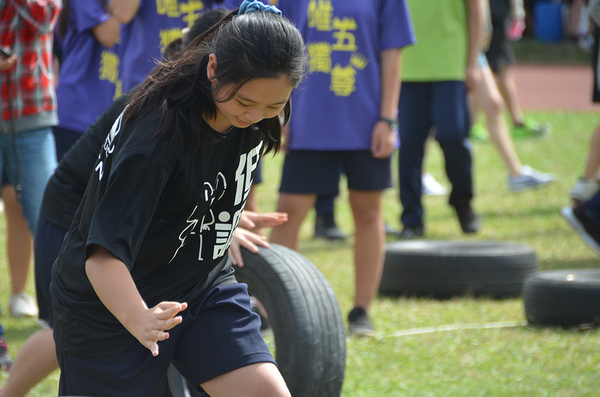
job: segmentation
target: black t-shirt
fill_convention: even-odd
[[[222,135],[204,123],[203,130],[214,139],[204,139],[201,148],[192,156],[186,147],[179,147],[166,138],[153,138],[160,117],[156,110],[135,123],[121,124],[121,116],[114,124],[104,143],[82,201],[64,241],[59,257],[52,270],[51,292],[55,306],[54,312],[55,340],[59,347],[69,354],[82,356],[124,351],[137,342],[99,300],[85,272],[85,262],[92,246],[102,246],[125,263],[144,301],[150,308],[163,301],[196,302],[223,271],[227,271],[225,258],[252,182],[254,171],[262,150],[262,135],[252,128],[241,129],[233,128]]]
[[[70,227],[72,221],[79,206],[102,145],[115,120],[117,119],[124,109],[127,98],[124,94],[118,99],[100,116],[96,120],[65,154],[46,185],[40,211],[40,215],[47,221],[67,231]]]

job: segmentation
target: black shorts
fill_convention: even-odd
[[[500,73],[504,68],[515,64],[515,57],[509,40],[506,33],[507,25],[506,19],[498,18],[492,18],[492,22],[493,30],[491,40],[486,55],[490,68],[495,73]]]
[[[349,151],[330,151],[292,150],[286,156],[282,173],[280,192],[296,194],[311,194],[335,196],[339,193],[339,183],[341,175],[345,173],[348,184],[348,189],[360,191],[381,191],[392,186],[391,167],[391,157],[386,159],[374,159],[369,150]]]
[[[197,392],[203,392],[199,385],[218,376],[248,365],[263,362],[275,362],[260,333],[261,322],[259,316],[250,310],[250,301],[246,284],[238,283],[213,288],[200,300],[181,313],[183,322],[169,331],[169,339],[159,342],[159,356],[153,357],[149,350],[140,344],[122,353],[97,357],[78,357],[65,354],[57,348],[57,353],[61,371],[59,395],[73,395],[90,396],[94,395],[162,397],[167,386],[167,373],[171,362],[190,384],[198,385]]]

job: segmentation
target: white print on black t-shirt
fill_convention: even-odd
[[[222,200],[231,200],[231,195],[224,197],[228,187],[226,177],[219,171],[213,185],[205,181],[202,199],[210,206],[200,221],[199,214],[195,214],[200,204],[196,205],[186,220],[186,226],[179,235],[180,244],[170,261],[171,263],[178,253],[188,242],[187,236],[198,235],[198,261],[202,261],[209,256],[214,260],[223,256],[227,251],[233,239],[233,233],[240,219],[246,199],[252,184],[252,173],[256,169],[262,146],[262,141],[249,152],[241,155],[235,173],[235,195],[231,207],[231,211],[222,210],[216,215],[212,206]],[[214,241],[212,252],[208,251],[210,247],[204,247],[204,241]],[[219,206],[223,208],[224,204]]]
[[[258,145],[247,154],[241,154],[240,161],[235,175],[236,185],[236,194],[234,204],[235,206],[245,201],[249,193],[252,183],[252,173],[256,168],[259,160],[263,142],[261,141]]]
[[[104,169],[104,162],[109,156],[109,155],[113,153],[115,148],[114,144],[114,140],[119,133],[121,129],[122,120],[124,112],[124,110],[120,115],[115,121],[109,133],[106,138],[102,148],[104,153],[104,161],[102,161],[102,150],[98,157],[99,161],[95,169],[98,173],[98,180],[102,180]]]

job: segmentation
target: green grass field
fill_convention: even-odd
[[[600,334],[597,330],[579,331],[525,326],[522,299],[493,300],[464,297],[445,301],[411,298],[378,298],[372,306],[372,317],[378,332],[375,339],[349,339],[347,345],[347,365],[343,396],[598,396]],[[430,239],[465,241],[511,241],[530,245],[536,252],[541,270],[591,268],[600,268],[600,259],[579,237],[561,217],[560,208],[570,204],[569,191],[583,170],[590,136],[600,118],[593,113],[555,112],[534,112],[527,115],[551,123],[553,130],[549,137],[514,141],[522,162],[539,170],[556,172],[558,180],[555,184],[535,191],[513,194],[508,191],[506,170],[496,149],[489,143],[475,143],[473,149],[477,198],[473,202],[483,221],[481,232],[474,236],[463,236],[453,212],[443,197],[425,197],[426,219],[426,237]],[[311,239],[314,219],[312,214],[303,225],[299,250],[324,273],[336,292],[344,317],[351,307],[353,292],[352,237],[341,243],[330,243]],[[0,258],[4,270],[0,278],[1,322],[5,328],[10,351],[13,357],[28,336],[37,329],[36,320],[14,319],[8,316],[7,304],[10,293],[4,248],[4,230],[0,230]],[[281,157],[269,157],[264,160],[264,183],[258,187],[261,209],[268,212],[275,209]],[[433,144],[427,154],[427,168],[439,181],[449,186],[443,171],[441,151]],[[337,205],[337,217],[342,229],[351,235],[353,231],[346,190],[342,189]],[[400,208],[395,188],[385,194],[385,219],[397,227]],[[58,371],[34,389],[30,396],[49,396],[57,394]],[[454,330],[402,335],[405,330],[456,325]],[[496,322],[507,323],[511,327],[484,329],[460,329],[464,326],[483,325]],[[4,229],[4,215],[0,213],[0,228]],[[1,386],[7,374],[2,372],[0,379]],[[33,279],[28,291],[34,295]]]

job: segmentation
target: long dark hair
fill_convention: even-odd
[[[62,9],[59,16],[57,23],[58,27],[58,32],[61,38],[64,38],[69,27],[71,18],[70,15],[70,0],[62,0]],[[99,0],[105,10],[110,13],[107,1],[105,0]]]
[[[213,93],[227,87],[228,96],[224,101],[231,100],[242,85],[253,79],[287,77],[294,88],[299,84],[305,74],[306,54],[303,39],[292,23],[285,18],[268,12],[255,12],[238,16],[234,10],[209,30],[195,38],[186,48],[158,66],[139,87],[130,101],[124,117],[124,123],[137,120],[154,109],[160,109],[160,118],[155,137],[170,137],[172,142],[189,143],[193,153],[199,148],[203,138],[209,139],[202,129],[201,117],[208,120],[215,119],[217,114]],[[281,125],[278,117],[259,121],[253,126],[265,137],[265,154],[273,149],[277,151],[280,145]],[[216,55],[217,64],[214,89],[207,75],[207,66],[211,52]],[[283,114],[285,124],[290,119],[291,107],[289,100],[284,107]]]

